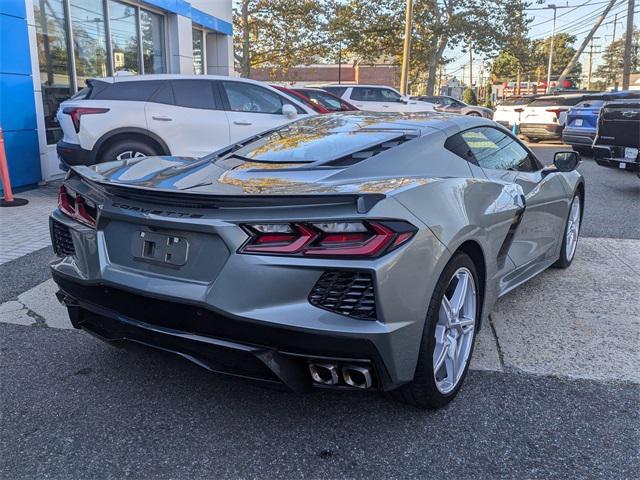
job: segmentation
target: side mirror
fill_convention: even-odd
[[[580,154],[574,151],[563,151],[559,152],[556,152],[554,156],[554,164],[558,171],[563,172],[569,172],[575,170],[579,164],[581,160]]]
[[[297,111],[295,107],[290,104],[286,104],[282,106],[282,114],[286,116],[287,118],[292,120],[296,118],[297,116]]]
[[[542,171],[543,176],[556,172],[569,172],[575,170],[579,164],[581,160],[579,153],[572,151],[561,151],[555,153],[553,165],[545,167]]]

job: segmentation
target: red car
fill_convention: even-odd
[[[360,109],[346,101],[324,90],[315,88],[289,88],[277,85],[271,85],[275,88],[295,99],[302,102],[320,114],[324,114],[342,111],[356,111]]]

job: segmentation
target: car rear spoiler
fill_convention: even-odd
[[[72,171],[90,188],[101,193],[140,202],[163,205],[178,206],[189,208],[257,208],[287,206],[351,205],[355,206],[357,213],[363,214],[368,212],[380,201],[387,197],[383,193],[342,193],[282,194],[234,195],[199,193],[152,188],[130,185],[125,186],[112,184],[96,173],[89,178],[84,171],[81,175],[74,167]]]

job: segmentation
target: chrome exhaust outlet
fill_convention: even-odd
[[[321,384],[330,385],[335,385],[339,383],[339,379],[338,368],[336,364],[318,364],[311,363],[309,366],[309,370],[312,378],[314,382]]]
[[[372,384],[372,379],[370,370],[368,367],[349,365],[342,367],[342,375],[344,382],[348,385],[356,388],[365,389],[371,388]]]

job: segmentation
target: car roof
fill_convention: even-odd
[[[167,80],[185,79],[192,80],[219,80],[245,82],[263,86],[268,85],[268,83],[240,77],[233,77],[221,75],[183,74],[153,74],[135,75],[125,74],[123,75],[117,75],[109,77],[95,77],[90,80],[92,80],[110,83],[130,82],[134,81]]]

